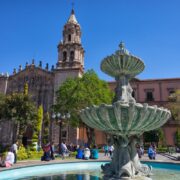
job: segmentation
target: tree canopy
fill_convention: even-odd
[[[70,78],[65,81],[59,88],[57,92],[57,102],[55,106],[55,110],[61,112],[67,112],[67,111],[71,113],[71,123],[76,126],[79,126],[80,121],[79,112],[82,109],[88,106],[97,105],[104,103],[112,103],[113,94],[108,86],[107,82],[104,81],[99,79],[96,73],[92,70],[88,70],[83,76],[82,78],[73,78],[75,79]]]
[[[25,132],[28,125],[34,125],[35,118],[37,113],[34,103],[31,100],[27,94],[21,93],[11,93],[13,94],[6,95],[3,100],[0,104],[0,110],[1,108],[0,115],[1,119],[11,120],[15,126],[16,130],[16,135],[14,136],[14,140],[19,139],[21,138],[24,132]]]
[[[172,118],[176,121],[180,121],[180,90],[176,90],[175,93],[171,94],[169,97],[169,101],[170,101],[167,106],[170,109],[172,114]],[[175,134],[175,143],[179,148],[180,146],[180,130],[177,126],[177,130]]]
[[[168,104],[168,108],[171,110],[172,116],[174,119],[175,120],[180,121],[180,90],[177,90],[177,91],[169,96],[169,100],[170,102]]]
[[[110,89],[106,81],[100,80],[96,73],[92,70],[88,70],[81,78],[70,78],[65,81],[59,88],[57,92],[57,102],[55,106],[54,105],[54,110],[57,112],[65,113],[70,112],[71,116],[70,120],[70,124],[75,127],[83,125],[86,127],[86,131],[88,140],[88,144],[96,143],[94,141],[94,130],[91,128],[85,125],[82,122],[79,115],[80,110],[86,107],[94,105],[99,105],[103,103],[111,104],[112,102],[113,97],[113,93]]]

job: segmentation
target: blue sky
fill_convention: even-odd
[[[133,54],[143,59],[146,66],[145,70],[138,76],[141,79],[167,78],[180,77],[180,0],[90,0],[75,0],[74,8],[76,17],[82,28],[82,43],[85,50],[85,70],[90,69],[94,69],[98,74],[101,79],[108,80],[113,80],[100,71],[100,63],[103,58],[115,52],[118,48],[120,41],[125,42],[126,48]],[[17,68],[20,64],[24,67],[27,60],[30,64],[33,57],[37,65],[39,60],[43,60],[43,64],[48,63],[52,65],[57,63],[57,45],[62,38],[62,32],[64,24],[66,23],[71,11],[71,7],[72,0],[0,0],[0,72],[8,72],[12,74],[13,68]]]

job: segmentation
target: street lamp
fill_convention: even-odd
[[[62,127],[63,121],[68,120],[66,119],[70,119],[70,113],[62,114],[59,112],[55,113],[53,113],[52,116],[53,119],[57,120],[57,121],[59,124],[59,146],[61,144],[62,136],[61,137],[62,133]]]

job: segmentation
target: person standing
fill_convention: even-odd
[[[112,158],[113,153],[114,149],[114,147],[115,146],[111,145],[110,144],[109,149],[110,158]]]
[[[67,146],[66,146],[65,142],[62,142],[60,147],[62,155],[62,158],[63,160],[68,152]]]
[[[14,153],[14,165],[17,161],[17,157],[18,147],[18,141],[14,142],[11,148],[13,153]]]
[[[103,147],[104,152],[104,156],[108,156],[108,150],[109,148],[107,144],[106,143]]]
[[[50,148],[51,150],[51,159],[54,160],[56,158],[54,157],[55,149],[54,142],[51,142]]]

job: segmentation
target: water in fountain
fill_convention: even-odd
[[[111,135],[111,143],[113,143],[115,147],[113,158],[111,162],[101,166],[104,174],[104,179],[112,180],[117,179],[149,179],[148,177],[151,173],[151,167],[140,163],[137,153],[136,148],[136,143],[140,143],[140,138],[144,132],[156,129],[160,127],[169,119],[171,114],[170,111],[161,107],[153,106],[148,106],[148,104],[144,104],[136,103],[136,100],[132,96],[132,89],[128,81],[144,70],[145,65],[139,58],[129,53],[125,48],[124,44],[120,42],[120,49],[110,56],[103,59],[101,63],[101,70],[111,76],[115,78],[117,85],[115,92],[115,96],[112,105],[108,105],[104,104],[97,106],[88,107],[82,110],[80,114],[82,121],[89,126],[106,132]]]

